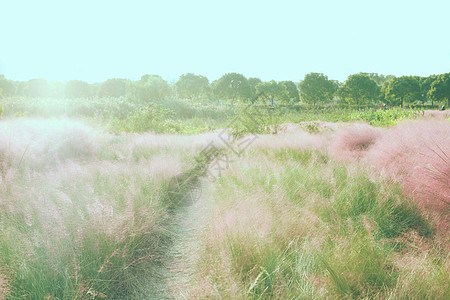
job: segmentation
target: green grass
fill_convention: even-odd
[[[46,124],[40,141],[38,133],[27,147],[24,157],[20,158],[23,151],[12,152],[19,148],[20,134],[15,135],[14,140],[0,141],[10,145],[10,150],[1,148],[0,167],[6,169],[1,179],[0,190],[0,276],[8,276],[8,299],[95,299],[105,297],[115,299],[141,298],[148,293],[149,282],[157,280],[163,258],[173,239],[172,235],[167,229],[171,221],[173,210],[185,201],[184,196],[204,170],[202,165],[193,164],[196,155],[207,143],[200,137],[194,137],[184,144],[177,138],[150,136],[145,137],[125,136],[118,138],[103,134],[93,137],[92,141],[97,146],[89,154],[76,152],[75,144],[67,144],[55,150],[64,152],[59,161],[34,161],[40,155],[38,151],[51,147],[61,124],[56,121]],[[16,129],[27,131],[29,126],[42,124],[10,123]],[[61,129],[65,136],[71,136],[71,128]],[[6,154],[12,157],[3,165],[3,158]]]
[[[399,122],[406,119],[414,119],[422,115],[423,115],[423,111],[416,110],[410,109],[384,109],[374,110],[368,109],[370,110],[358,111],[352,112],[351,117],[352,120],[361,120],[366,122],[371,125],[384,127],[396,125]]]
[[[428,298],[443,299],[449,295],[448,258],[445,253],[439,251],[433,233],[432,225],[410,198],[404,195],[399,185],[381,177],[375,179],[361,167],[350,169],[340,163],[334,161],[325,154],[314,150],[288,149],[269,151],[255,149],[248,151],[243,159],[229,170],[216,183],[207,227],[199,238],[203,246],[202,255],[197,261],[197,271],[209,287],[202,296],[219,295],[223,298],[267,299],[370,298]],[[415,235],[423,240],[422,249],[406,241],[408,236]],[[421,260],[412,277],[409,272],[411,267],[405,262],[413,259]],[[423,281],[418,286],[411,283],[419,278]],[[434,286],[429,292],[425,292],[423,286]]]
[[[103,126],[113,133],[128,132],[144,132],[192,134],[225,128],[231,125],[236,136],[248,133],[279,133],[280,124],[318,121],[337,122],[347,122],[361,120],[375,126],[391,126],[406,118],[416,118],[420,112],[406,109],[364,110],[334,106],[315,107],[299,106],[286,107],[282,106],[271,107],[260,105],[255,105],[251,107],[243,103],[225,103],[214,101],[204,103],[178,99],[171,99],[144,104],[135,102],[125,97],[115,98],[95,98],[65,99],[12,97],[14,98],[0,98],[0,106],[4,108],[3,114],[5,118],[20,117],[42,117],[47,118],[65,116],[71,118],[80,118],[90,123]],[[306,124],[305,130],[316,133],[319,129],[313,124]]]
[[[182,100],[170,100],[142,106],[124,98],[64,99],[42,99],[2,98],[0,102],[6,122],[18,127],[15,132],[0,131],[0,281],[7,277],[8,299],[54,299],[137,298],[149,293],[148,282],[159,276],[163,257],[173,241],[173,235],[167,229],[177,208],[182,204],[190,187],[205,171],[203,167],[192,168],[195,156],[206,145],[200,136],[153,136],[145,132],[193,134],[231,126],[238,137],[247,133],[276,134],[281,123],[312,121],[345,122],[361,120],[377,126],[390,126],[406,118],[416,118],[418,113],[406,110],[360,111],[334,107],[319,108],[253,107],[246,110],[241,104],[206,103],[200,104]],[[449,259],[447,250],[434,235],[433,224],[403,192],[399,184],[372,174],[363,166],[349,166],[334,160],[324,152],[308,149],[249,148],[216,182],[210,184],[212,188],[205,227],[196,237],[198,251],[193,252],[195,280],[190,285],[194,298],[295,299],[357,298],[364,299],[444,299],[449,298]],[[63,115],[99,125],[115,135],[87,132],[83,127],[59,131],[51,126],[41,130],[41,121],[31,121],[21,117],[57,117]],[[319,130],[315,123],[309,123],[303,129],[315,134]]]

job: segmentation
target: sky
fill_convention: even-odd
[[[158,74],[170,82],[176,81],[180,75],[189,72],[206,76],[211,82],[228,72],[242,73],[247,77],[258,77],[264,80],[291,80],[298,82],[309,72],[325,73],[330,79],[345,81],[348,75],[360,72],[374,72],[384,74],[425,76],[450,72],[450,0],[406,1],[400,0],[286,1],[204,0],[126,1],[105,0],[49,1],[0,0],[0,73],[13,80],[28,80],[34,78],[65,81],[77,79],[92,83],[101,82],[109,78],[125,78],[136,80],[145,74]]]

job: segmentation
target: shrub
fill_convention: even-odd
[[[370,109],[351,113],[351,119],[356,120],[364,121],[374,126],[389,126],[396,125],[400,121],[406,119],[413,119],[418,117],[424,113],[416,110],[398,109],[384,109],[374,110]]]

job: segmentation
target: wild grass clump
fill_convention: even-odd
[[[240,298],[248,299],[339,298],[383,298],[387,295],[420,295],[423,290],[421,286],[414,287],[410,281],[421,277],[424,283],[441,287],[432,289],[426,295],[430,298],[440,298],[449,293],[448,278],[441,277],[449,272],[441,269],[449,263],[445,252],[435,251],[432,223],[421,214],[414,201],[404,195],[399,184],[383,177],[375,178],[360,167],[350,168],[332,159],[324,153],[313,149],[274,149],[267,151],[258,147],[252,147],[238,164],[233,164],[215,184],[205,228],[198,235],[201,244],[200,257],[196,259],[198,276],[195,297]],[[418,268],[417,277],[407,277],[409,269],[399,263],[397,258],[408,256],[424,259],[421,266],[429,268]],[[423,240],[427,247],[403,242],[411,234]],[[428,272],[435,272],[433,279],[426,279]]]
[[[19,119],[0,123],[0,160],[4,164],[9,160],[9,165],[13,162],[19,165],[27,164],[36,167],[53,166],[58,163],[70,160],[84,160],[92,158],[95,152],[97,147],[96,143],[97,133],[89,127],[78,121],[64,119],[56,120],[34,120]]]
[[[448,225],[450,220],[448,220],[450,203],[450,180],[448,174],[450,174],[450,145],[447,140],[450,135],[450,126],[446,121],[432,120],[421,120],[421,121],[405,123],[385,132],[377,142],[367,153],[365,160],[401,183],[406,192],[419,199],[421,204],[432,208],[440,213],[442,217],[441,221]]]
[[[343,129],[342,129],[336,133],[332,147],[331,146],[333,152],[337,157],[345,159],[353,159],[362,157],[377,141],[382,135],[382,131],[379,129],[366,124],[355,124],[351,126]]]
[[[180,138],[175,136],[133,135],[111,136],[94,130],[78,122],[57,121],[19,120],[1,122],[1,155],[9,157],[6,174],[0,183],[0,227],[2,231],[0,238],[0,295],[8,294],[8,299],[91,299],[106,298],[121,299],[134,298],[154,293],[149,282],[162,281],[161,267],[165,253],[173,237],[166,227],[172,221],[169,209],[178,198],[168,198],[168,194],[175,194],[169,182],[189,168],[197,153],[208,143],[207,138],[201,136]]]

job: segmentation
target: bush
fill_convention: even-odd
[[[353,112],[351,115],[352,120],[357,120],[364,121],[374,126],[391,126],[396,125],[400,121],[406,119],[414,119],[424,114],[421,112],[416,110],[398,109],[385,109],[373,110],[372,109],[363,111]]]

